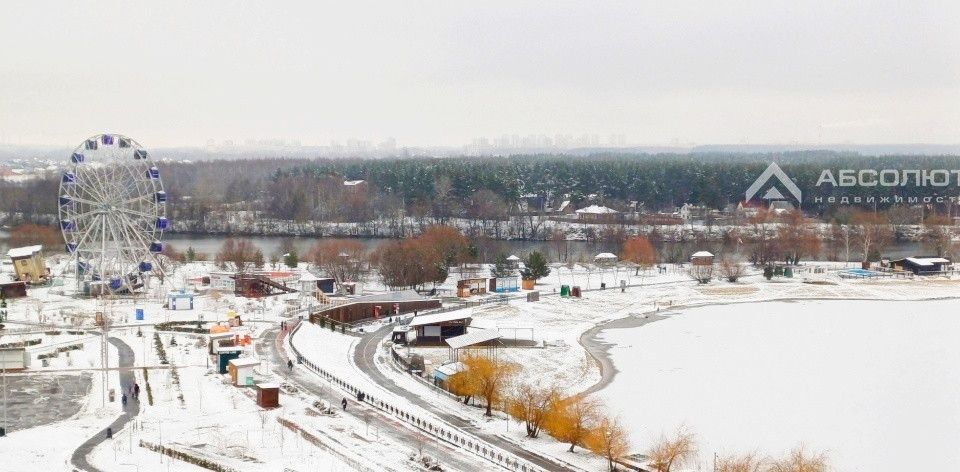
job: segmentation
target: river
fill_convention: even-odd
[[[491,240],[486,243],[489,247],[484,248],[488,254],[487,260],[492,260],[496,253],[515,254],[522,257],[536,250],[545,253],[550,260],[558,260],[557,245],[549,241]],[[166,234],[163,239],[181,251],[193,246],[196,251],[211,254],[216,253],[226,238],[221,235],[202,235]],[[267,255],[277,252],[284,241],[291,241],[301,254],[306,254],[312,246],[324,238],[306,237],[263,236],[249,238]],[[601,252],[620,253],[619,247],[609,243],[580,241],[567,241],[565,245],[569,260],[580,261],[592,261],[594,256]],[[907,257],[926,253],[918,242],[898,242],[887,247],[884,252],[885,257]],[[675,246],[680,246],[682,253],[688,254],[704,248],[693,242],[683,243],[663,243],[663,253],[669,253]],[[353,238],[372,249],[391,239],[375,238]],[[720,243],[706,243],[706,250],[716,250]],[[855,249],[851,248],[851,258],[855,259],[857,255]]]
[[[491,262],[497,253],[514,254],[523,257],[537,249],[546,254],[549,260],[558,260],[557,244],[548,241],[488,240],[481,249],[481,256]],[[184,252],[190,246],[196,251],[212,257],[219,249],[226,237],[222,235],[190,234],[169,234],[164,234],[163,241]],[[301,255],[306,254],[313,245],[325,238],[282,236],[257,236],[248,238],[268,256],[277,253],[284,241],[291,241]],[[592,261],[594,256],[601,252],[620,253],[619,248],[611,243],[579,241],[566,241],[566,260],[583,261]],[[918,242],[898,242],[887,247],[883,254],[888,257],[905,257],[929,253]],[[688,254],[703,249],[716,251],[721,244],[716,242],[706,243],[703,248],[692,241],[682,243],[663,243],[663,254],[670,253],[674,247],[680,246],[682,254]],[[372,249],[390,240],[382,238],[352,238]],[[9,247],[6,240],[7,234],[0,230],[0,249],[4,254]],[[857,255],[855,249],[851,248],[851,258],[856,259]]]

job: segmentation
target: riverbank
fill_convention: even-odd
[[[601,340],[603,331],[635,328],[639,328],[672,316],[682,316],[682,310],[707,307],[757,303],[794,303],[820,301],[842,301],[861,302],[884,301],[892,302],[903,301],[939,301],[960,300],[960,281],[952,281],[938,278],[930,280],[926,279],[903,281],[908,286],[914,284],[930,287],[944,286],[943,282],[952,282],[952,294],[930,293],[919,292],[920,296],[916,298],[910,297],[910,290],[882,290],[872,293],[868,296],[854,295],[843,297],[843,289],[829,289],[830,286],[804,285],[813,289],[805,296],[764,296],[764,290],[755,290],[756,297],[750,297],[733,300],[724,298],[732,295],[716,295],[723,292],[713,291],[714,296],[709,299],[691,298],[689,303],[676,304],[673,298],[669,299],[672,305],[658,310],[655,305],[646,313],[632,313],[622,318],[601,321],[583,332],[579,338],[579,344],[595,362],[600,372],[600,380],[577,394],[588,395],[599,392],[612,383],[619,371],[612,359],[611,350],[620,346]],[[757,284],[765,284],[781,289],[787,286],[796,286],[796,283],[783,284],[758,281],[750,284],[739,283],[735,285],[745,287]],[[704,286],[694,284],[694,289],[702,293],[708,290],[726,287],[731,284],[720,285],[716,283]],[[886,286],[896,281],[884,281],[873,285]],[[854,282],[849,285],[868,285],[872,282]]]

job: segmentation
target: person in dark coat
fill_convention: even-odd
[[[139,397],[140,388],[138,384],[136,382],[134,385],[134,398],[138,399]]]
[[[293,365],[293,364],[292,360],[288,360],[288,370],[292,371]]]
[[[124,394],[122,394],[122,399],[121,397],[123,407],[125,408],[127,404],[127,396],[124,392]]]
[[[341,402],[341,403],[343,410],[346,410],[347,406],[347,399],[344,397]]]

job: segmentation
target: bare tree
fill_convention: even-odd
[[[608,467],[611,472],[616,470],[615,461],[626,454],[629,449],[629,439],[627,431],[620,422],[618,418],[605,415],[601,415],[588,436],[586,443],[588,448],[595,453],[606,458],[608,462]]]
[[[767,460],[759,457],[753,453],[737,456],[736,455],[719,458],[716,463],[715,472],[766,472]]]
[[[662,435],[660,440],[654,445],[648,453],[653,467],[659,472],[671,472],[672,468],[676,466],[682,466],[687,462],[693,460],[696,454],[694,435],[682,427],[676,431],[672,439]]]
[[[507,404],[507,412],[516,419],[524,422],[528,438],[536,438],[553,410],[554,406],[560,399],[560,390],[558,386],[540,387],[527,384],[522,384],[509,398]]]
[[[329,276],[335,279],[336,283],[341,286],[344,282],[358,281],[362,278],[368,260],[366,247],[360,241],[341,239],[332,239],[319,241],[311,250],[310,255],[313,264]]]
[[[769,472],[825,472],[829,470],[829,464],[828,457],[823,453],[808,453],[802,444],[789,453],[787,457],[774,462],[769,469]]]
[[[862,253],[862,261],[865,265],[873,257],[881,251],[891,242],[893,235],[892,230],[884,215],[873,212],[859,210],[855,210],[851,217],[852,232],[856,242],[860,245]]]
[[[228,238],[222,245],[220,251],[217,253],[215,261],[218,266],[223,269],[231,268],[238,273],[245,273],[254,269],[259,264],[262,268],[263,262],[263,253],[248,239],[238,239]]]
[[[712,264],[691,264],[688,270],[688,275],[699,283],[702,284],[707,284],[713,279],[714,265]]]
[[[934,251],[938,257],[947,257],[952,255],[954,246],[953,239],[955,231],[951,221],[947,216],[932,213],[924,222],[924,228],[923,239],[926,245]]]
[[[738,281],[738,279],[744,275],[746,271],[746,267],[742,264],[725,257],[719,262],[719,271],[721,276],[727,279],[727,281],[733,283]]]
[[[568,451],[573,453],[576,446],[584,446],[585,442],[591,431],[591,427],[597,420],[599,405],[596,400],[578,395],[554,403],[552,412],[548,417],[544,428],[555,438],[570,445]]]

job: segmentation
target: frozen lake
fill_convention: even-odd
[[[599,393],[630,428],[635,451],[644,451],[660,434],[684,425],[696,433],[702,462],[709,468],[715,451],[720,455],[753,451],[779,456],[801,442],[811,449],[828,451],[835,471],[960,470],[960,318],[957,300],[915,302],[841,301],[774,302],[691,308],[667,319],[636,328],[602,330],[598,340],[616,345],[608,351],[619,372],[610,384]]]

